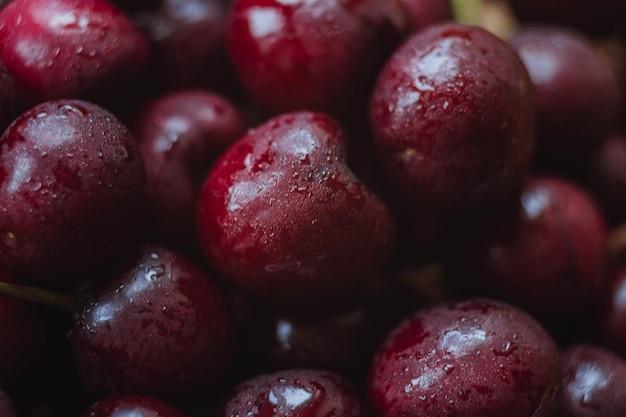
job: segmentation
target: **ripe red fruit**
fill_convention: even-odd
[[[136,29],[124,14],[105,0],[13,0],[0,11],[0,59],[17,82],[22,99],[27,103],[34,104],[48,100],[66,98],[98,98],[109,95],[112,89],[118,90],[143,70],[149,60],[149,45],[144,35]]]
[[[417,417],[440,416],[476,417],[492,416],[547,417],[553,416],[556,396],[562,380],[559,352],[550,337],[540,325],[524,312],[501,302],[480,299],[441,305],[417,313],[407,319],[392,331],[375,358],[371,372],[369,386],[370,399],[381,417]]]
[[[168,242],[174,243],[181,247],[189,247],[197,243],[195,221],[198,197],[203,182],[213,163],[226,148],[245,133],[246,123],[240,111],[228,100],[218,95],[198,90],[190,90],[171,93],[161,97],[148,104],[141,112],[134,129],[146,169],[150,206],[153,216],[152,229]]]
[[[72,337],[73,350],[79,374],[85,385],[101,395],[123,394],[132,393],[153,396],[175,402],[184,402],[203,398],[214,388],[233,355],[233,332],[231,319],[218,290],[203,273],[179,255],[158,247],[145,247],[131,260],[120,273],[83,308],[75,324]]]
[[[7,71],[0,60],[0,131],[3,131],[13,119],[17,116],[18,110],[18,94],[16,82],[13,78]]]
[[[455,24],[443,24],[429,27],[411,37],[391,57],[380,75],[371,100],[370,113],[375,142],[383,168],[395,187],[412,203],[437,209],[456,210],[488,205],[517,190],[521,185],[531,161],[534,138],[534,98],[531,80],[521,60],[508,45],[483,29]]]
[[[115,116],[96,105],[76,100],[59,100],[38,105],[17,118],[0,139],[0,262],[7,264],[20,273],[41,281],[70,281],[87,277],[75,277],[70,274],[115,258],[134,242],[140,223],[140,215],[145,200],[146,180],[140,152],[132,134]]]
[[[255,377],[241,383],[232,391],[225,401],[218,415],[220,417],[234,417],[238,416],[257,417],[271,417],[275,416],[292,417],[332,416],[337,417],[362,417],[365,413],[354,388],[340,377],[327,371],[303,369],[304,370],[287,370]]]
[[[275,113],[298,110],[313,110],[334,113],[345,113],[349,104],[357,94],[362,94],[387,53],[392,49],[397,34],[391,23],[390,17],[396,12],[392,2],[373,0],[353,0],[346,2],[335,0],[286,1],[272,0],[235,0],[228,25],[227,44],[232,62],[247,93],[268,110]]]
[[[198,213],[198,235],[205,254],[215,268],[232,283],[258,296],[283,303],[296,303],[323,299],[342,294],[354,288],[386,261],[394,241],[394,224],[389,212],[380,200],[367,189],[346,166],[344,149],[345,141],[341,128],[333,119],[318,113],[301,112],[279,116],[251,131],[231,147],[216,164],[206,180],[200,198]]]

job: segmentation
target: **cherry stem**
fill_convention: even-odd
[[[55,307],[71,312],[75,312],[79,310],[82,304],[78,298],[73,296],[35,287],[18,285],[0,282],[0,295],[41,304],[48,306]]]
[[[483,6],[483,0],[452,0],[453,13],[456,20],[462,23],[467,24],[476,24],[480,23]]]

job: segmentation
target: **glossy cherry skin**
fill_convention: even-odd
[[[521,185],[531,160],[534,135],[534,104],[532,84],[523,64],[512,49],[493,35],[479,28],[452,24],[442,24],[429,27],[409,38],[391,57],[379,77],[371,100],[370,115],[375,142],[382,166],[394,186],[412,203],[440,210],[458,210],[490,204],[513,192]]]
[[[150,71],[159,89],[185,88],[204,86],[218,89],[226,76],[229,66],[226,50],[226,18],[228,2],[223,0],[160,0],[151,2],[132,14],[134,22],[146,33],[152,44],[153,56],[150,67]]]
[[[626,391],[623,386],[626,379],[626,362],[616,354],[598,347],[578,345],[567,349],[562,355],[564,377],[558,417],[623,417],[626,412]]]
[[[261,375],[241,383],[227,396],[217,417],[234,417],[238,416],[259,417],[322,417],[326,416],[345,417],[363,417],[364,411],[354,388],[340,377],[327,371],[303,369],[301,370],[286,370],[270,374]]]
[[[4,392],[0,390],[0,415],[3,417],[18,417],[17,412],[11,400],[8,395]]]
[[[197,243],[195,223],[197,200],[203,182],[212,164],[227,147],[245,133],[246,122],[238,108],[225,98],[215,94],[199,90],[189,90],[170,93],[155,100],[142,109],[133,129],[139,144],[147,174],[150,208],[153,214],[152,230],[159,230],[160,237],[181,247],[188,247]]]
[[[583,190],[568,181],[547,177],[538,177],[528,180],[517,203],[500,211],[479,225],[478,232],[465,250],[463,262],[461,266],[465,279],[475,279],[488,294],[513,303],[545,319],[558,320],[587,308],[599,293],[600,278],[605,264],[605,249],[607,233],[602,214],[593,199]]]
[[[139,216],[145,200],[146,179],[139,149],[132,134],[115,116],[98,106],[78,100],[59,100],[38,105],[17,118],[0,139],[0,205],[2,212],[0,219],[0,261],[39,281],[69,281],[77,279],[70,274],[114,258],[132,244],[140,223]]]
[[[556,27],[530,27],[521,29],[509,42],[517,51],[524,62],[532,78],[537,99],[537,149],[541,157],[546,158],[550,164],[554,164],[555,159],[576,160],[583,158],[607,136],[616,123],[619,106],[619,86],[610,66],[594,51],[592,46],[582,35],[567,29]]]
[[[198,207],[198,235],[202,249],[213,266],[229,281],[257,296],[278,302],[294,304],[331,298],[352,290],[383,265],[389,255],[395,236],[393,220],[383,203],[360,182],[345,164],[345,138],[339,125],[330,117],[317,113],[299,112],[279,116],[252,130],[232,146],[216,163],[203,186]]]
[[[367,85],[385,55],[393,46],[396,34],[390,20],[391,16],[400,12],[392,7],[392,3],[375,0],[355,0],[348,3],[336,0],[300,0],[285,2],[274,0],[236,0],[233,5],[228,25],[227,44],[232,62],[247,93],[270,112],[277,113],[298,110],[314,110],[337,114],[346,112],[349,104]]]
[[[601,299],[601,305],[602,307],[598,324],[600,335],[604,342],[614,349],[622,354],[626,354],[626,267],[622,265],[617,267],[612,271],[608,275]]]
[[[0,60],[0,131],[3,131],[18,114],[19,102],[17,87],[16,83],[12,76],[7,71]]]
[[[151,397],[132,395],[124,395],[104,399],[99,401],[91,406],[81,417],[185,417],[184,414],[171,406],[161,401]]]
[[[407,319],[392,331],[374,359],[369,386],[370,399],[380,417],[416,417],[439,416],[478,417],[491,416],[540,417],[553,415],[556,395],[562,379],[559,354],[550,336],[526,313],[503,303],[484,299],[449,303],[418,312]]]
[[[83,308],[75,324],[72,337],[73,349],[79,375],[85,384],[100,395],[131,393],[153,396],[179,403],[202,398],[214,389],[234,352],[232,322],[220,293],[205,274],[179,255],[159,247],[143,247],[120,273]]]
[[[453,21],[453,15],[452,6],[450,0],[403,0],[401,3],[405,10],[412,30],[419,30],[429,25],[446,21]]]
[[[149,45],[144,35],[136,29],[124,14],[105,0],[14,0],[0,11],[0,58],[16,81],[22,98],[26,103],[34,104],[49,100],[64,98],[98,98],[110,95],[111,91],[118,91],[145,68],[149,59]]]

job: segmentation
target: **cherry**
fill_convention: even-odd
[[[626,267],[619,265],[614,270],[609,272],[607,278],[600,303],[601,307],[600,317],[598,321],[599,332],[603,340],[611,347],[623,354],[626,354]]]
[[[159,247],[144,247],[128,263],[80,312],[72,333],[72,345],[79,375],[86,385],[101,395],[132,393],[152,396],[177,402],[186,402],[202,398],[215,388],[233,353],[233,332],[230,316],[216,287],[208,280],[206,275],[179,255]]]
[[[510,207],[501,208],[498,214],[492,215],[476,227],[477,231],[469,245],[464,248],[464,260],[459,266],[464,278],[473,277],[489,294],[510,302],[551,321],[565,318],[583,310],[591,304],[598,293],[601,274],[605,264],[605,248],[607,233],[599,208],[587,193],[570,182],[550,177],[535,177],[527,181],[518,200]]]
[[[344,153],[345,139],[340,126],[330,117],[318,113],[300,112],[279,116],[254,129],[228,149],[212,169],[202,189],[198,210],[198,235],[202,249],[213,266],[229,281],[255,295],[278,302],[294,304],[331,298],[348,292],[381,267],[388,257],[394,240],[394,224],[389,212],[380,200],[365,187],[346,166]]]
[[[0,261],[36,280],[66,282],[83,278],[71,275],[114,258],[132,244],[139,225],[139,216],[144,200],[146,184],[144,169],[138,147],[129,130],[109,112],[93,104],[75,100],[59,100],[38,105],[17,118],[0,139],[0,205],[2,212],[0,219]]]
[[[105,0],[13,0],[0,11],[0,58],[17,82],[22,99],[27,103],[34,104],[53,99],[68,98],[100,98],[120,89],[142,71],[149,59],[149,45],[146,39],[121,12]]]
[[[208,86],[215,88],[220,87],[227,74],[229,67],[226,50],[226,24],[227,2],[222,0],[161,0],[148,2],[132,14],[134,22],[146,33],[152,44],[153,56],[150,71],[159,87],[166,89]]]
[[[246,417],[309,417],[324,416],[347,417],[360,417],[365,413],[356,392],[353,387],[337,375],[326,371],[304,369],[300,370],[287,370],[259,376],[240,383],[228,396],[217,417],[248,416]]]
[[[14,406],[11,400],[8,395],[4,392],[0,390],[0,416],[5,417],[16,417],[18,416]]]
[[[453,14],[451,2],[450,0],[402,0],[402,4],[410,21],[412,30],[419,30],[429,25],[441,22],[453,20]]]
[[[560,397],[560,409],[557,417],[622,417],[626,412],[626,391],[623,386],[626,379],[626,362],[616,354],[597,347],[578,345],[570,348],[562,354],[564,370],[564,376],[562,393]]]
[[[226,99],[218,95],[198,90],[189,90],[169,93],[153,101],[142,110],[134,128],[146,168],[148,183],[148,193],[153,214],[152,228],[157,231],[169,242],[173,242],[179,246],[186,247],[196,242],[195,217],[198,196],[203,182],[212,164],[225,149],[245,132],[246,123],[240,111]]]
[[[597,146],[608,135],[615,124],[619,108],[619,86],[610,66],[593,49],[591,44],[581,35],[573,31],[556,27],[531,27],[520,30],[510,41],[524,62],[532,78],[537,97],[537,149],[541,157],[547,159],[546,164],[556,165],[555,160],[579,160],[588,156],[590,150]]]
[[[531,81],[522,63],[511,48],[493,35],[481,29],[454,24],[441,24],[429,27],[409,38],[391,57],[380,75],[371,100],[371,122],[381,163],[394,186],[414,204],[437,209],[458,210],[490,204],[515,191],[521,184],[529,166],[533,149],[534,105]]]
[[[288,2],[276,0],[235,0],[228,25],[227,44],[232,62],[247,93],[269,111],[275,113],[297,110],[313,110],[334,113],[346,113],[355,97],[367,89],[367,84],[374,75],[388,50],[393,47],[397,34],[391,23],[391,18],[400,12],[394,9],[391,2],[372,0],[353,0],[346,2],[335,0],[297,0]]]
[[[17,86],[12,76],[8,73],[0,60],[0,132],[17,116],[18,110],[18,95]]]
[[[84,413],[82,417],[185,417],[182,413],[167,404],[160,401],[154,398],[144,396],[132,395],[124,395],[103,399],[94,404]]]
[[[369,386],[370,399],[381,417],[455,416],[474,417],[495,416],[540,417],[553,415],[556,395],[562,379],[559,354],[550,336],[526,313],[503,303],[482,299],[449,303],[415,313],[395,328],[379,350],[372,367]]]

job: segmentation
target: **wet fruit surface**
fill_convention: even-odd
[[[386,261],[394,240],[394,224],[384,204],[364,186],[345,165],[344,136],[338,124],[330,117],[317,113],[301,112],[279,116],[258,127],[234,144],[217,162],[203,186],[198,209],[198,235],[205,255],[223,276],[238,286],[258,296],[283,303],[297,303],[327,298],[343,294],[353,289]]]
[[[115,116],[98,106],[77,100],[60,100],[39,105],[18,117],[0,139],[0,261],[39,281],[74,281],[87,278],[72,275],[85,268],[98,265],[117,256],[134,243],[140,224],[139,214],[144,202],[146,182],[142,160],[134,138],[129,131]]]
[[[462,416],[473,417],[488,416],[535,417],[553,415],[556,395],[562,379],[558,351],[548,334],[527,314],[503,303],[482,299],[446,304],[419,312],[400,324],[390,335],[377,354],[372,367],[369,386],[370,398],[378,414],[383,417]]]
[[[83,415],[83,417],[185,417],[181,412],[166,404],[154,398],[133,395],[112,397],[100,401],[91,406]]]

